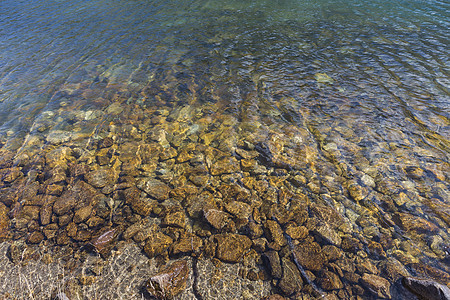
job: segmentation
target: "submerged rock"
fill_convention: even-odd
[[[239,262],[243,256],[250,248],[252,244],[251,240],[247,237],[243,235],[235,234],[219,234],[214,237],[217,241],[217,247],[216,256],[221,260],[227,262],[233,262],[231,263]]]
[[[390,292],[390,283],[385,279],[379,276],[365,273],[362,277],[361,280],[364,286],[365,286],[374,293],[380,298],[385,299],[391,299]]]
[[[435,300],[450,300],[450,289],[446,286],[438,283],[431,280],[424,280],[407,277],[403,277],[402,283],[410,290],[415,294],[419,296],[420,299]]]
[[[189,276],[189,269],[186,260],[179,260],[167,266],[155,275],[150,278],[147,282],[145,286],[146,290],[150,295],[159,299],[171,299],[182,292],[186,287],[186,283]]]

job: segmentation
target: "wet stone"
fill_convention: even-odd
[[[86,206],[76,210],[73,220],[75,223],[79,223],[83,222],[88,219],[91,214],[92,210],[92,206]]]
[[[282,270],[280,258],[277,251],[269,251],[265,253],[264,254],[264,260],[273,278],[281,278],[282,274]]]
[[[268,220],[265,225],[265,229],[268,240],[274,243],[279,249],[283,246],[287,244],[287,242],[283,234],[283,231],[278,222],[272,220]]]
[[[174,243],[171,248],[171,254],[176,255],[177,255],[181,253],[195,253],[199,251],[203,243],[202,239],[199,237],[193,234],[189,233],[186,233],[181,236],[179,240]]]
[[[294,255],[299,263],[304,267],[312,271],[317,271],[321,270],[327,261],[325,254],[322,251],[319,245],[315,242],[311,243],[305,242],[307,243],[302,243],[295,247]]]
[[[406,213],[398,213],[394,216],[393,220],[402,228],[407,231],[414,231],[418,233],[423,233],[436,232],[438,231],[438,227],[433,223],[423,218]]]
[[[184,228],[186,226],[185,215],[183,211],[177,211],[179,212],[175,212],[167,214],[164,218],[162,222],[162,224],[168,226],[172,226],[180,228]]]
[[[166,235],[161,232],[155,232],[149,236],[144,247],[144,250],[147,255],[151,258],[155,257],[155,256],[163,254],[169,247],[173,242],[172,238]]]
[[[116,178],[115,179],[114,173],[108,168],[100,168],[102,169],[94,170],[86,174],[85,177],[86,181],[91,185],[97,188],[101,188],[106,186],[106,185],[114,183]]]
[[[224,174],[233,173],[239,171],[239,164],[236,158],[232,157],[224,157],[215,162],[211,167],[211,174],[215,176]]]
[[[219,234],[214,236],[217,242],[216,257],[224,262],[228,262],[235,263],[240,261],[245,253],[249,250],[252,244],[251,240],[247,237],[243,235],[235,234]]]
[[[137,187],[145,192],[150,196],[160,201],[161,201],[165,200],[169,198],[170,187],[166,184],[156,179],[149,179],[147,180],[142,180],[138,182]]]
[[[389,299],[391,298],[390,293],[390,282],[385,279],[379,276],[365,273],[362,277],[361,280],[362,284],[380,298],[385,299]]]
[[[167,299],[171,299],[181,293],[186,287],[186,283],[189,276],[189,269],[186,260],[179,260],[165,267],[160,271],[149,279],[146,283],[145,287],[148,293],[152,296],[163,300]]]
[[[425,280],[408,277],[404,277],[402,281],[403,285],[405,286],[415,294],[421,298],[419,299],[436,300],[450,300],[450,290],[447,286],[438,283],[431,280]]]
[[[325,290],[331,290],[342,289],[344,286],[338,275],[332,272],[328,271],[324,271],[319,275],[321,275],[317,280],[322,288]]]
[[[33,244],[37,244],[41,242],[44,238],[44,236],[41,232],[37,231],[35,231],[29,235],[27,241],[29,243]]]
[[[282,257],[282,264],[283,274],[281,279],[278,284],[278,287],[282,290],[285,295],[291,295],[298,292],[302,289],[303,283],[300,272],[295,264],[287,257]]]
[[[214,227],[214,228],[219,230],[223,228],[230,222],[231,218],[229,214],[219,210],[215,209],[207,209],[203,214],[208,223]]]

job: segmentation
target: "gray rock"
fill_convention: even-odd
[[[450,289],[446,286],[438,283],[431,280],[425,280],[417,279],[409,277],[404,277],[402,281],[405,286],[414,293],[421,299],[434,300],[450,300]]]

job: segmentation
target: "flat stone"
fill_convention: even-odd
[[[114,183],[115,179],[114,172],[113,172],[108,168],[100,168],[102,169],[94,170],[92,171],[86,174],[85,173],[85,178],[88,183],[93,186],[97,188],[102,188],[107,185],[110,184]]]
[[[249,250],[252,244],[251,240],[247,237],[243,235],[235,234],[219,234],[214,236],[217,242],[217,246],[216,253],[217,258],[223,261],[228,262],[235,263],[240,261],[245,253]]]
[[[387,278],[390,282],[395,282],[400,278],[410,276],[410,275],[406,268],[396,259],[392,257],[388,257],[387,259],[383,260],[380,264],[380,269],[381,267],[383,277]]]
[[[30,234],[27,240],[27,242],[33,244],[37,244],[41,242],[44,238],[44,236],[41,232],[37,231],[34,231],[34,232]]]
[[[168,185],[156,179],[148,179],[146,180],[142,180],[138,182],[137,187],[145,192],[152,197],[160,201],[161,201],[165,200],[169,198],[170,188]]]
[[[181,293],[186,287],[186,283],[188,279],[189,275],[189,269],[186,260],[179,260],[165,267],[155,275],[150,278],[146,283],[145,287],[148,293],[152,296],[162,300],[171,299]]]
[[[362,277],[361,280],[364,286],[370,290],[380,298],[385,299],[389,299],[391,298],[390,293],[390,285],[389,281],[379,276],[365,273]]]
[[[338,233],[337,233],[335,229],[331,228],[326,224],[319,224],[314,228],[314,233],[318,234],[321,237],[327,242],[337,246],[340,246],[342,240]]]

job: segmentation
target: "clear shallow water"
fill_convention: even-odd
[[[232,153],[246,141],[264,140],[269,143],[288,137],[282,144],[293,149],[292,160],[306,154],[308,163],[299,170],[311,182],[319,182],[330,190],[329,181],[338,183],[336,194],[355,200],[353,204],[337,200],[330,204],[365,234],[371,231],[355,221],[367,208],[391,219],[398,212],[405,212],[432,222],[440,229],[431,233],[405,233],[405,228],[394,227],[394,231],[415,241],[430,264],[446,270],[441,261],[448,261],[449,189],[449,70],[448,41],[450,37],[449,4],[444,1],[168,1],[47,1],[7,1],[0,2],[0,145],[6,157],[25,170],[33,169],[33,160],[48,149],[67,144],[88,147],[92,140],[106,135],[108,123],[132,125],[142,132],[148,132],[148,119],[169,114],[168,123],[182,122],[187,127],[171,133],[170,144],[180,150],[184,144],[176,139],[177,134],[189,142],[206,143],[207,138],[199,134],[194,139],[189,133],[214,131],[225,123],[233,130],[231,136],[221,133],[210,145]],[[360,199],[349,192],[352,180],[393,201],[381,200],[377,195]],[[188,107],[202,110],[203,116],[181,116],[177,108]],[[127,114],[119,113],[114,103],[130,107]],[[307,186],[310,198],[314,200],[314,187]],[[302,135],[292,135],[292,131],[306,133]]]

